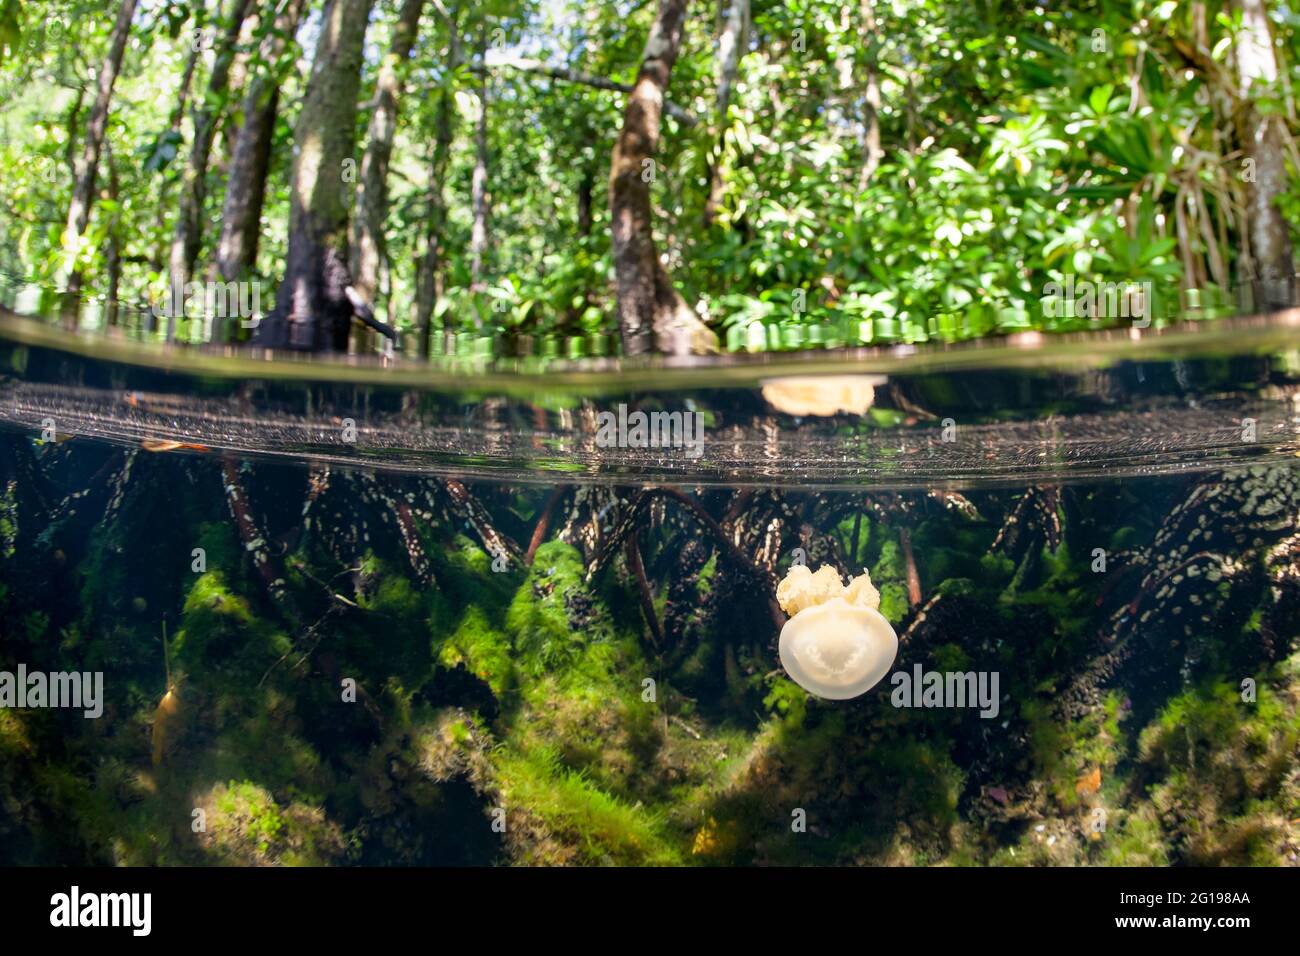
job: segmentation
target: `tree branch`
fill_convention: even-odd
[[[549,65],[536,59],[520,58],[504,58],[495,60],[486,67],[481,64],[474,64],[467,68],[472,72],[479,73],[503,67],[545,76],[565,82],[588,86],[593,88],[628,94],[633,90],[633,86],[564,67]],[[694,127],[699,121],[692,113],[670,101],[664,101],[664,111],[685,127]]]

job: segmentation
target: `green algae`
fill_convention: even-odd
[[[511,642],[504,633],[492,627],[483,609],[471,606],[463,615],[452,633],[437,645],[437,661],[444,667],[462,666],[487,683],[497,697],[504,700],[515,696],[517,686],[516,669],[511,652]]]
[[[258,680],[266,669],[292,647],[284,633],[256,615],[247,599],[230,590],[221,571],[211,570],[199,576],[187,593],[182,610],[181,626],[174,638],[173,653],[179,667],[194,679],[209,685],[218,685],[229,681]]]
[[[339,828],[325,817],[320,809],[297,802],[281,805],[267,789],[252,782],[232,780],[225,784],[219,784],[200,797],[198,809],[204,817],[198,841],[223,865],[267,865],[312,866],[331,862],[343,854],[345,844]]]
[[[600,865],[670,865],[681,861],[679,852],[664,838],[662,821],[646,809],[629,805],[597,787],[577,771],[564,769],[559,755],[542,749],[524,757],[507,757],[496,764],[503,799],[519,818],[517,825],[530,839],[525,844],[519,862],[534,864],[578,863]]]

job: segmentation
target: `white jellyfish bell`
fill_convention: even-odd
[[[804,565],[793,566],[776,591],[779,604],[791,616],[780,633],[779,652],[781,663],[792,679],[810,693],[825,699],[842,700],[860,696],[880,681],[890,669],[897,655],[898,639],[891,625],[879,612],[879,594],[865,572],[845,587],[835,569],[825,565],[814,574]]]

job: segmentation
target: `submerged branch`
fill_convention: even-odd
[[[711,533],[730,560],[757,580],[766,582],[768,589],[767,601],[775,628],[779,632],[785,624],[785,616],[775,599],[773,576],[760,568],[736,546],[716,520],[694,499],[677,489],[669,487],[650,488],[642,493],[643,497],[658,494],[671,498],[686,506]]]
[[[517,544],[511,539],[496,529],[489,514],[482,504],[460,481],[453,479],[446,479],[442,484],[456,508],[465,518],[478,535],[488,553],[492,555],[503,554],[513,558],[520,558],[521,552]]]
[[[561,486],[557,486],[551,493],[542,507],[527,550],[524,557],[524,564],[528,566],[532,565],[537,550],[544,540],[549,528],[554,509],[565,489]]]
[[[711,535],[721,553],[729,562],[754,579],[764,584],[770,614],[777,632],[783,627],[786,619],[775,599],[775,580],[773,574],[763,569],[738,548],[724,529],[696,500],[676,488],[657,486],[642,491],[637,494],[611,534],[603,541],[599,552],[587,570],[586,577],[589,582],[610,561],[617,551],[636,531],[640,523],[640,518],[655,497],[670,498],[683,505]]]
[[[922,599],[921,584],[912,546],[910,531],[906,526],[899,529],[900,544],[906,567],[909,606],[914,607],[921,603]]]
[[[269,595],[285,612],[290,619],[297,620],[297,613],[286,590],[286,579],[282,568],[267,546],[267,542],[254,517],[249,506],[249,500],[240,475],[240,467],[233,459],[225,458],[221,463],[224,490],[232,516],[235,520],[242,544],[258,572]]]
[[[655,609],[652,594],[645,571],[635,533],[627,538],[625,549],[628,565],[637,584],[639,597],[643,613],[652,633],[652,638],[656,648],[662,648],[663,637]]]

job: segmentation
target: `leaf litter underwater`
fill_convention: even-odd
[[[9,863],[232,864],[1295,864],[1300,844],[1300,488],[1296,353],[1255,350],[1058,368],[924,368],[846,379],[843,366],[679,388],[665,369],[662,387],[498,390],[470,380],[460,389],[192,374],[12,342],[3,347],[0,428],[0,860]],[[102,715],[93,719],[25,686],[22,707],[4,697],[19,674],[102,673]],[[663,427],[667,447],[641,447]]]

